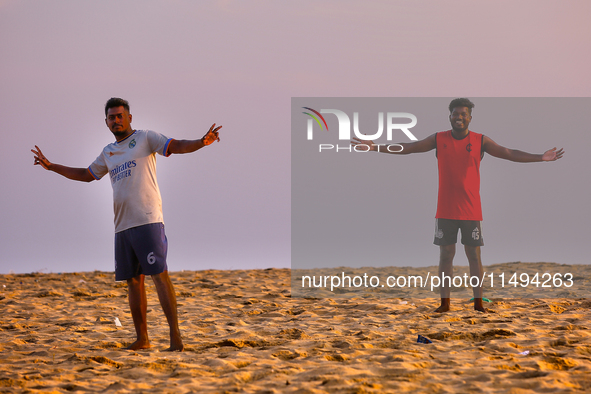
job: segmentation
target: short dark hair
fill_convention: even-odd
[[[454,108],[459,107],[467,107],[469,111],[469,112],[471,116],[472,110],[475,106],[475,104],[471,102],[468,98],[457,98],[453,100],[452,100],[449,105],[449,110],[450,114],[452,113]]]
[[[121,98],[113,97],[109,99],[105,105],[105,116],[107,116],[109,108],[116,108],[122,106],[123,106],[126,111],[130,112],[129,102]]]

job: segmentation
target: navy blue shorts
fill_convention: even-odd
[[[168,270],[166,261],[167,251],[167,240],[164,229],[164,223],[153,223],[128,229],[115,234],[115,281],[122,281],[136,277],[141,274],[146,275],[156,275]]]
[[[443,219],[436,219],[436,224],[434,244],[442,246],[456,244],[458,231],[460,228],[462,233],[461,244],[469,246],[483,246],[482,227],[480,221]]]

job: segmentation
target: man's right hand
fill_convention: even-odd
[[[362,145],[367,145],[369,148],[368,152],[369,151],[377,151],[378,147],[372,140],[363,140],[356,137],[352,137],[354,138],[351,141],[351,145],[355,147],[355,146]]]
[[[95,178],[91,173],[88,168],[77,168],[65,166],[58,164],[51,163],[43,154],[39,147],[35,145],[36,150],[34,149],[30,150],[35,154],[34,161],[34,165],[40,165],[47,170],[52,171],[69,179],[78,181],[87,182],[92,182]]]
[[[35,154],[34,161],[34,165],[40,165],[48,171],[51,164],[51,163],[43,154],[39,147],[35,145],[36,150],[34,149],[30,150]]]

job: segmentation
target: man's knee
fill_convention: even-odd
[[[168,273],[168,271],[164,271],[158,274],[151,275],[152,280],[156,283],[162,283],[166,282],[170,280]]]
[[[165,271],[160,274],[152,275],[152,279],[156,287],[158,294],[165,293],[170,293],[170,295],[174,296],[174,287],[170,278],[167,271]]]
[[[466,257],[467,257],[469,261],[475,262],[479,262],[480,260],[480,246],[471,246],[465,245],[465,249]]]
[[[144,280],[144,276],[143,275],[139,275],[137,276],[126,280],[129,287],[136,287],[141,286]]]
[[[450,245],[441,245],[440,248],[440,261],[444,262],[448,262],[453,260],[453,259],[455,255],[456,247],[455,243]]]

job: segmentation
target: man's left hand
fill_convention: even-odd
[[[563,156],[564,152],[564,151],[561,147],[558,151],[556,147],[555,147],[543,153],[542,160],[545,161],[554,161],[559,159]]]
[[[216,125],[217,124],[213,124],[209,130],[202,139],[203,144],[206,146],[212,144],[216,139],[219,143],[220,139],[218,130],[222,128],[222,126],[215,127]]]

